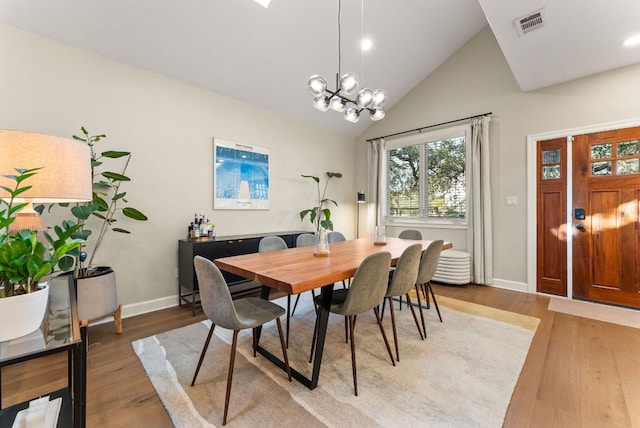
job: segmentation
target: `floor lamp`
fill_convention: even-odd
[[[363,191],[358,191],[360,192],[357,192],[357,207],[356,228],[356,238],[359,238],[359,217],[360,205],[366,203],[365,194]]]

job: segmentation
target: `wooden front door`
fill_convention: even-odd
[[[561,296],[567,296],[567,264],[566,211],[567,197],[566,193],[567,181],[567,139],[563,138],[537,142],[537,160],[536,164],[537,190],[537,292],[539,292]]]
[[[640,231],[639,226],[640,190],[640,127],[625,129],[575,136],[572,144],[573,156],[573,203],[572,212],[573,244],[572,248],[573,264],[573,297],[640,308]]]

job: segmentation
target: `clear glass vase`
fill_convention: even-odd
[[[314,249],[314,256],[329,256],[330,252],[329,250],[328,235],[327,231],[325,229],[321,229],[314,233],[315,240]]]

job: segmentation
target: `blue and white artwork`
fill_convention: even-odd
[[[241,144],[214,138],[214,209],[269,209],[269,149]]]

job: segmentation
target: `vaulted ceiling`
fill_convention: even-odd
[[[323,74],[333,90],[338,69],[338,45],[337,0],[273,0],[267,9],[250,0],[131,0],[123,1],[89,0],[1,0],[0,5],[0,22],[216,92],[340,134],[355,137],[372,123],[365,113],[357,124],[346,122],[338,112],[318,112],[311,105],[312,97],[305,86],[311,74]],[[389,97],[386,108],[390,108],[489,23],[521,90],[528,91],[616,68],[640,62],[640,48],[625,48],[621,43],[627,37],[640,32],[640,1],[629,0],[569,0],[558,1],[542,0],[364,0],[343,0],[341,11],[341,72],[355,71],[366,87],[385,89]],[[539,11],[543,22],[534,30],[521,36],[515,21]],[[373,49],[364,53],[358,48],[361,34],[373,41]]]

